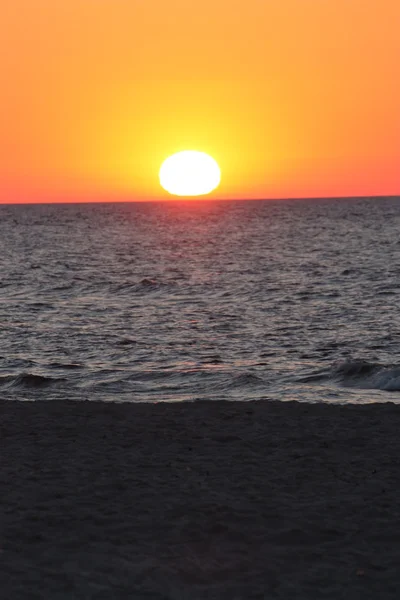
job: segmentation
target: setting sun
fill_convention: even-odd
[[[169,157],[162,163],[159,174],[160,182],[161,186],[168,192],[173,195],[182,196],[198,196],[207,194],[217,188],[221,179],[220,169],[216,161],[210,156],[203,152],[187,150],[175,154]]]

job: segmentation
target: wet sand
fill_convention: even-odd
[[[1,597],[9,599],[172,599],[340,599],[398,599],[400,592],[400,407],[391,404],[341,407],[287,403],[213,403],[140,405],[58,402],[25,403],[1,402],[0,407],[0,581]]]

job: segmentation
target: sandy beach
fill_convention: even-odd
[[[339,406],[274,403],[113,404],[61,402],[20,403],[3,401],[0,405],[1,464],[0,469],[0,586],[2,597],[10,600],[35,599],[212,599],[242,599],[398,598],[400,591],[399,547],[400,543],[400,408],[393,405]]]

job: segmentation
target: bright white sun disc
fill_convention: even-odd
[[[162,163],[159,174],[160,183],[163,188],[172,195],[183,196],[196,196],[208,194],[215,189],[219,185],[221,178],[220,168],[215,160],[209,155],[203,152],[191,150],[185,150],[177,153],[169,157]]]

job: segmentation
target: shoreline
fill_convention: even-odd
[[[0,584],[4,597],[15,599],[102,598],[200,599],[302,598],[397,598],[400,585],[398,566],[398,545],[400,541],[400,469],[400,406],[394,404],[336,405],[287,402],[216,402],[129,404],[65,401],[22,402],[2,401],[0,405],[1,466],[0,529]]]

